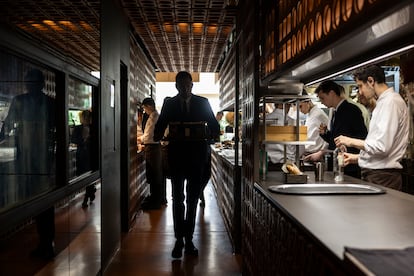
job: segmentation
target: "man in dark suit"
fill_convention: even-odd
[[[323,104],[329,108],[334,108],[330,122],[330,129],[325,125],[320,126],[320,135],[329,145],[328,149],[333,151],[336,147],[334,140],[338,135],[343,135],[364,140],[367,135],[367,129],[365,125],[361,110],[355,105],[347,101],[341,94],[341,87],[333,81],[329,80],[323,82],[316,88],[315,93],[319,98],[322,104]],[[360,178],[360,168],[355,163],[354,165],[345,167],[344,173],[348,175]],[[353,148],[347,148],[347,152],[354,153],[358,153],[360,149]]]
[[[174,230],[176,239],[175,245],[172,253],[172,258],[180,258],[185,244],[185,254],[189,255],[198,256],[198,251],[192,242],[195,224],[197,205],[201,189],[203,185],[203,177],[205,168],[205,164],[208,159],[208,140],[214,138],[218,137],[220,131],[218,123],[207,99],[196,95],[192,94],[192,77],[188,72],[182,71],[176,75],[176,87],[179,94],[166,101],[162,109],[154,131],[154,140],[159,141],[163,136],[166,128],[169,126],[169,131],[168,160],[170,168],[172,186]],[[200,129],[196,130],[191,128],[190,124],[185,125],[182,123],[193,123],[196,127],[198,122],[204,122],[207,126],[207,133],[209,134],[204,137],[200,137]],[[186,188],[187,199],[184,193],[184,183],[186,179]],[[178,123],[178,129],[173,129],[172,126],[177,127]],[[186,199],[186,206],[183,204]],[[194,136],[193,137],[193,133],[198,133]]]

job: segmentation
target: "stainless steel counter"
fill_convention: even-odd
[[[233,149],[225,149],[217,148],[213,145],[212,144],[211,149],[225,160],[231,164],[231,165],[235,166],[235,150]],[[240,148],[238,156],[238,166],[242,166],[242,152]]]

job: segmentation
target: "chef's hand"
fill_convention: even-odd
[[[327,125],[323,123],[321,123],[319,127],[319,132],[322,136],[323,135],[327,132]]]
[[[359,154],[343,153],[344,157],[343,162],[344,162],[344,166],[346,166],[350,164],[357,164],[358,162]]]
[[[324,160],[323,159],[324,153],[323,151],[319,151],[311,154],[309,154],[303,157],[303,160],[306,161],[311,161],[315,162]]]
[[[339,146],[343,145],[348,147],[352,145],[351,144],[353,139],[349,137],[341,135],[337,137],[334,140],[334,141],[336,145],[336,147],[341,147]]]

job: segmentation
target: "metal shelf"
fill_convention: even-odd
[[[315,145],[315,141],[275,141],[266,140],[262,141],[262,144],[274,144],[291,145]]]
[[[282,103],[293,102],[297,100],[310,99],[316,99],[315,96],[309,95],[265,95],[260,98],[260,101],[265,101],[268,103]]]
[[[299,104],[300,100],[309,99],[313,99],[314,97],[310,95],[300,95],[304,86],[297,83],[289,83],[287,84],[280,84],[272,88],[263,89],[259,99],[259,106],[261,105],[264,107],[266,103],[282,103],[285,110],[285,104],[294,103]],[[299,151],[299,146],[311,145],[315,145],[315,141],[286,141],[262,140],[261,143],[264,150],[266,151],[267,145],[276,144],[287,146],[287,145],[291,145],[296,146],[296,162],[298,165],[300,160]],[[266,115],[264,114],[263,118],[260,118],[260,121],[264,127],[263,128],[263,137],[265,137],[267,124],[266,123]],[[261,158],[263,158],[261,162],[263,164],[268,163],[267,155],[263,154]],[[296,126],[299,130],[299,109],[297,109],[297,113]],[[297,94],[288,94],[283,92],[296,89]],[[265,180],[266,176],[266,171],[262,175],[262,180]],[[286,161],[286,146],[285,148],[285,163]],[[297,140],[299,137],[299,133],[297,133]],[[276,94],[271,92],[281,92]]]

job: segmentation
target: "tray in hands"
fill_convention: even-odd
[[[385,190],[374,186],[363,184],[283,184],[281,185],[277,185],[269,186],[268,189],[272,192],[284,194],[309,195],[315,195],[338,194],[346,194],[361,195],[378,194],[382,194],[386,192]]]

